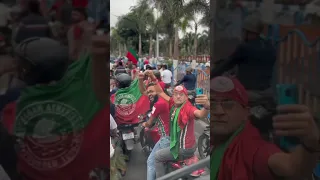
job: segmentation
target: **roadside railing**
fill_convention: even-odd
[[[194,171],[202,168],[209,167],[210,165],[210,156],[209,156],[204,159],[201,160],[196,163],[185,167],[174,171],[162,177],[157,179],[158,180],[176,180],[186,175],[190,174]]]

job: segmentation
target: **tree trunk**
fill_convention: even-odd
[[[118,52],[120,58],[121,56],[121,44],[122,43],[118,42]]]
[[[194,44],[194,52],[193,53],[196,58],[197,55],[197,50],[198,42],[198,38],[197,34],[198,26],[196,22],[195,25],[195,29]]]
[[[126,54],[127,48],[127,46],[125,42],[123,46],[124,48],[123,47],[124,54]]]
[[[174,44],[174,59],[177,60],[178,60],[179,56],[179,35],[178,30],[180,29],[176,28],[175,29]]]
[[[138,54],[140,58],[142,54],[142,40],[141,33],[139,33],[139,51]]]
[[[169,42],[169,57],[172,58],[172,39],[170,37]]]
[[[152,57],[153,53],[152,50],[153,52],[153,40],[151,35],[150,34],[149,41],[149,57]]]

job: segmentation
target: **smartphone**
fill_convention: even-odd
[[[203,93],[203,89],[201,88],[196,88],[196,96],[204,94]],[[200,109],[204,106],[201,105],[196,105],[197,108]]]
[[[278,105],[285,105],[294,104],[298,104],[298,88],[296,85],[290,84],[279,84],[276,86],[277,92],[277,101]],[[300,142],[298,138],[294,137],[280,137],[280,147],[285,150],[288,151],[299,144],[300,144]]]
[[[203,89],[201,88],[196,88],[196,96],[204,94],[203,93]]]

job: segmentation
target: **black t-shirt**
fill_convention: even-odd
[[[238,65],[238,74],[237,76],[239,80],[244,86],[248,90],[259,90],[259,91],[268,89],[271,85],[272,77],[273,73],[274,65],[276,61],[276,50],[271,41],[265,40],[258,38],[259,39],[248,41],[250,42],[243,43],[239,45],[235,52],[231,57],[232,64]]]

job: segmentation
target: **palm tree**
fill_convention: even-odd
[[[134,20],[136,24],[136,30],[138,31],[139,35],[139,49],[138,53],[140,57],[142,54],[142,34],[143,34],[147,33],[147,29],[148,23],[145,22],[149,22],[150,26],[151,24],[150,22],[153,22],[154,20],[153,10],[149,7],[148,3],[144,0],[140,0],[138,3],[138,5],[132,7],[131,11],[132,15],[132,20]]]
[[[186,11],[191,18],[194,23],[194,36],[193,55],[196,56],[197,56],[198,41],[198,35],[199,37],[198,31],[198,27],[201,25],[209,26],[210,22],[209,18],[210,8],[209,0],[191,0],[190,2],[186,4],[186,8],[185,6]],[[199,22],[196,17],[199,13],[204,14],[203,18],[202,18]]]
[[[122,39],[120,35],[118,33],[118,29],[117,31],[116,27],[111,27],[111,36],[112,40],[115,40],[117,44],[117,51],[119,56],[120,56],[122,55],[121,50],[121,43]]]

